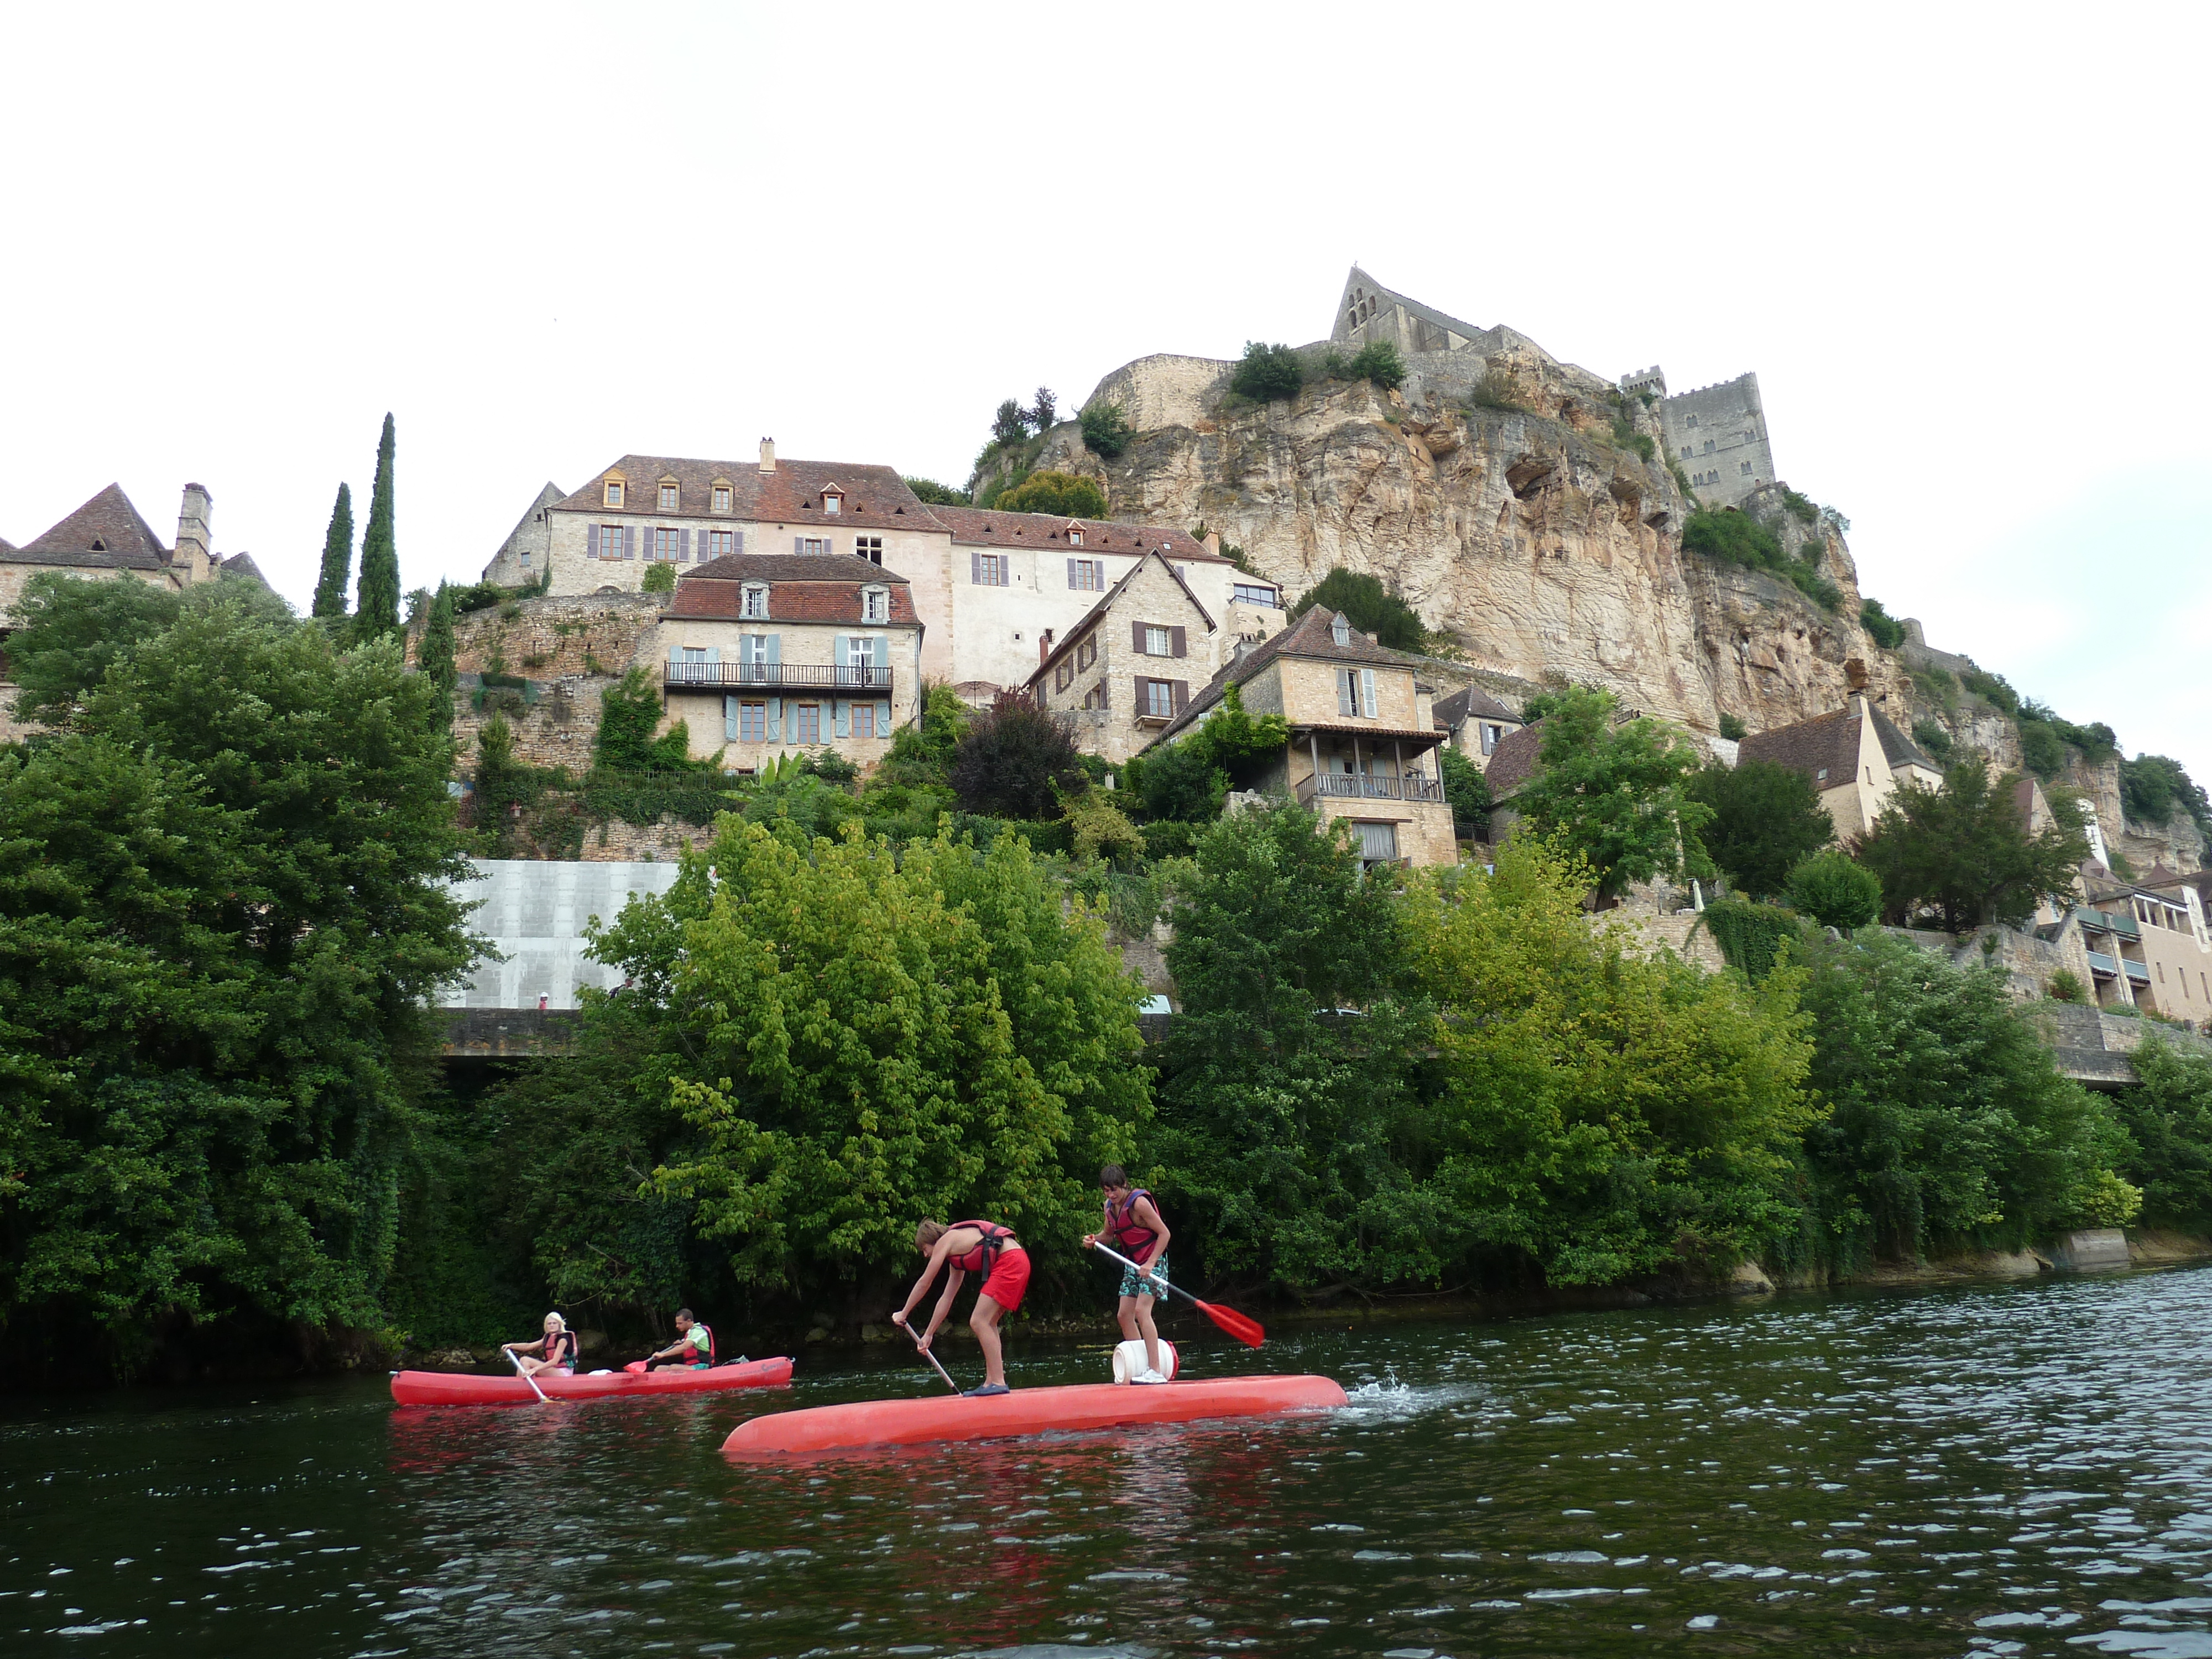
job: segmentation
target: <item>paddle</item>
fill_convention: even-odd
[[[522,1367],[520,1358],[512,1348],[504,1350],[516,1370],[528,1384],[541,1403],[550,1403],[550,1400],[535,1380],[534,1376]]]
[[[1248,1347],[1260,1347],[1265,1340],[1264,1329],[1255,1322],[1237,1311],[1205,1302],[1172,1285],[1100,1242],[1092,1246],[1114,1260],[1149,1276],[1150,1282],[1188,1300],[1226,1334]]]
[[[918,1350],[946,1383],[949,1389],[957,1396],[963,1392],[929,1350],[921,1346],[921,1338],[909,1324],[902,1327],[915,1341]]]

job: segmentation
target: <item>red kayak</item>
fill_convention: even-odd
[[[1257,1376],[1148,1385],[1095,1384],[1026,1389],[985,1398],[945,1395],[857,1402],[757,1416],[738,1425],[723,1443],[726,1455],[774,1456],[875,1447],[1017,1437],[1057,1431],[1091,1431],[1138,1424],[1243,1418],[1343,1407],[1348,1396],[1334,1380],[1316,1376]]]
[[[618,1370],[563,1376],[539,1373],[535,1380],[548,1399],[559,1401],[695,1394],[744,1389],[788,1386],[794,1366],[792,1358],[782,1357],[731,1364],[703,1370],[675,1367],[640,1374]],[[493,1376],[408,1370],[392,1375],[391,1389],[395,1401],[404,1405],[520,1405],[538,1403],[529,1382],[519,1375]]]

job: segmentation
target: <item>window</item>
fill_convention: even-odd
[[[1331,626],[1331,635],[1334,642],[1340,646],[1348,646],[1352,641],[1352,629],[1347,619],[1343,615],[1340,614],[1334,618]]]
[[[624,556],[624,543],[625,527],[619,525],[592,526],[587,553],[603,559],[619,559]]]
[[[1502,726],[1490,723],[1483,723],[1480,726],[1480,751],[1486,757],[1494,752],[1502,737]]]
[[[760,702],[742,702],[738,706],[738,741],[757,744],[765,740],[765,724],[766,703]]]
[[[1279,608],[1280,601],[1279,593],[1273,587],[1239,583],[1233,586],[1232,599],[1237,601],[1271,608]]]
[[[1105,710],[1109,706],[1107,685],[1103,681],[1085,694],[1082,705],[1085,709]]]
[[[1692,447],[1686,443],[1680,449],[1680,455],[1685,458],[1690,457],[1692,453]]]
[[[624,484],[622,480],[610,478],[605,482],[604,506],[618,509],[624,505]]]
[[[803,703],[796,706],[793,711],[793,741],[799,744],[818,744],[821,740],[821,706],[817,703]]]
[[[856,537],[854,544],[855,555],[878,566],[883,564],[883,544],[881,537]]]
[[[1687,428],[1695,428],[1699,424],[1697,416],[1692,415],[1687,417],[1686,424]]]
[[[842,493],[832,488],[823,490],[822,500],[823,512],[829,516],[842,515]]]
[[[1144,654],[1164,657],[1170,654],[1171,644],[1170,629],[1166,626],[1146,624],[1144,629]]]
[[[713,489],[711,497],[712,511],[717,514],[726,514],[732,509],[732,494],[731,487],[726,484],[717,484]]]
[[[659,511],[665,513],[673,513],[679,510],[680,489],[676,483],[663,481],[659,487]]]
[[[1146,717],[1170,718],[1173,712],[1173,686],[1171,682],[1157,679],[1142,679],[1138,682],[1140,713]]]
[[[1097,636],[1094,633],[1087,635],[1077,645],[1075,655],[1075,667],[1079,672],[1086,669],[1096,662],[1097,656]]]
[[[888,592],[882,588],[870,587],[862,592],[862,618],[866,623],[880,623],[888,621]]]
[[[736,532],[728,531],[702,531],[702,553],[703,557],[710,559],[734,554],[737,550]]]
[[[829,538],[796,538],[796,550],[802,555],[811,555],[827,556],[832,552],[832,544]]]
[[[1714,453],[1716,447],[1715,441],[1711,440],[1705,440],[1703,444],[1702,453],[1709,454]]]
[[[856,702],[851,706],[851,735],[857,738],[872,738],[878,735],[875,729],[876,704],[870,702]]]
[[[520,552],[520,564],[526,568],[529,568],[532,562],[532,556],[530,550],[526,549]]]
[[[653,544],[649,556],[658,561],[674,562],[678,559],[681,547],[681,532],[676,528],[657,527],[653,532]]]
[[[991,586],[1008,586],[1008,560],[1005,555],[979,553],[974,555],[973,579],[975,585]]]
[[[870,635],[852,635],[847,639],[846,659],[856,672],[849,677],[853,684],[866,684],[866,672],[875,663],[875,641]]]
[[[1073,672],[1073,665],[1064,657],[1055,668],[1054,690],[1065,690],[1072,682]]]
[[[1342,668],[1336,671],[1340,714],[1372,719],[1376,714],[1375,674],[1372,669]]]
[[[1828,769],[1823,768],[1816,770],[1816,781],[1825,781],[1828,775]]]
[[[1084,532],[1079,526],[1070,525],[1066,533],[1069,544],[1074,546],[1082,546]]]
[[[1395,823],[1360,822],[1355,826],[1358,833],[1363,866],[1396,862],[1398,855]]]
[[[1104,562],[1083,559],[1070,559],[1068,562],[1068,586],[1072,591],[1102,592],[1105,586],[1103,580]]]
[[[743,589],[741,597],[740,617],[750,619],[766,619],[769,616],[769,591],[766,584],[747,584]]]

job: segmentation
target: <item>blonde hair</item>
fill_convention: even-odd
[[[550,1311],[544,1317],[553,1322],[556,1331],[565,1332],[568,1328],[563,1316],[556,1311]]]
[[[947,1230],[943,1224],[934,1220],[923,1220],[917,1227],[914,1241],[918,1250],[927,1251],[933,1249]]]

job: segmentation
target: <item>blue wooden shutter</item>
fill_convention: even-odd
[[[765,636],[765,661],[772,665],[780,664],[780,634],[769,634]]]
[[[878,702],[876,721],[877,728],[876,734],[879,737],[887,737],[890,733],[891,717],[891,705],[888,699]]]
[[[833,714],[833,737],[842,740],[849,737],[848,702],[844,699],[832,698]]]
[[[782,699],[772,697],[767,700],[765,719],[765,738],[767,741],[779,743],[782,742]]]
[[[1339,712],[1341,715],[1352,715],[1357,712],[1352,670],[1340,668],[1336,672],[1338,693]]]
[[[1376,714],[1376,704],[1375,675],[1373,669],[1364,669],[1360,671],[1360,712],[1364,718],[1375,718]]]
[[[707,651],[707,661],[711,664],[719,665],[720,661],[719,646],[709,646]],[[718,681],[720,677],[717,675],[712,678]]]
[[[849,637],[841,633],[834,637],[834,660],[836,672],[834,677],[836,683],[844,684],[848,677],[843,672],[849,665]]]
[[[726,742],[736,742],[738,738],[738,699],[734,696],[726,695],[724,700],[724,738]]]

